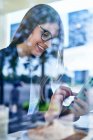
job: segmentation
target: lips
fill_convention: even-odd
[[[42,53],[46,50],[41,46],[38,44],[37,43],[37,47],[35,48],[37,48],[37,52],[41,54]]]
[[[44,51],[45,49],[39,45],[38,46],[39,49]]]

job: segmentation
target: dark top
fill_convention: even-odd
[[[19,62],[20,61],[18,55],[17,50],[15,45],[10,46],[1,50],[0,51],[0,104],[3,104],[4,102],[4,96],[6,93],[8,98],[10,93],[11,94],[9,102],[10,103],[14,104],[14,103],[18,104],[18,102],[19,98],[18,100],[19,93],[17,87],[14,86],[14,84],[18,79],[19,83],[21,80],[23,80],[27,82],[30,85],[30,78],[29,74],[28,77],[24,75],[22,79],[20,77],[16,72],[16,68],[18,68],[20,72],[21,70],[20,65],[17,65]],[[9,128],[8,132],[10,133],[15,132],[21,130],[23,130],[36,127],[37,126],[33,123],[39,120],[45,121],[44,118],[43,114],[39,113],[39,114],[28,115],[26,114],[25,116],[21,114],[21,115],[12,120],[11,116],[9,122]],[[9,86],[5,92],[5,83],[8,86],[9,83],[12,87],[10,91],[9,88],[10,88]],[[29,63],[27,60],[27,63],[23,62],[24,67],[29,68],[28,63]],[[21,93],[26,95],[26,94],[23,90],[26,88],[23,86],[22,85],[23,93]],[[12,74],[8,71],[11,69],[12,70]],[[30,96],[30,89],[29,89],[28,89],[29,94]],[[29,85],[29,88],[31,87]]]
[[[16,46],[10,46],[6,48],[0,50],[0,104],[3,104],[4,100],[4,84],[7,80],[7,75],[6,77],[3,73],[5,67],[6,71],[5,69],[6,73],[8,72],[9,68],[13,67],[11,68],[14,70],[15,70],[15,66],[17,63],[18,58],[18,54],[17,51]],[[8,76],[10,77],[9,73]]]
[[[19,105],[19,98],[20,94],[18,93],[20,93],[17,87],[15,87],[11,90],[10,101],[11,99],[11,104],[14,104]]]

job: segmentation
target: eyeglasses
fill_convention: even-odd
[[[50,32],[39,25],[39,27],[40,27],[42,31],[41,38],[43,41],[47,41],[53,38],[51,32]]]

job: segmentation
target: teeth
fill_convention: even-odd
[[[39,48],[43,50],[44,50],[44,48],[38,45]]]

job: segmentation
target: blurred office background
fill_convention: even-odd
[[[93,58],[93,1],[91,0],[86,0],[86,4],[84,0],[62,0],[58,1],[54,0],[22,0],[18,1],[18,0],[14,1],[8,0],[0,0],[0,49],[7,47],[19,25],[21,20],[28,9],[35,5],[39,3],[46,3],[54,7],[59,13],[61,17],[63,22],[65,35],[64,42],[64,72],[62,78],[62,82],[71,87],[73,91],[78,92],[84,83],[91,77],[93,77],[93,64],[92,66]],[[18,86],[18,87],[20,95],[19,101],[20,99],[20,104],[25,110],[26,106],[28,108],[29,97],[29,93],[30,85],[28,84],[30,79],[29,78],[29,74],[27,70],[20,65],[21,69],[17,69],[17,73],[19,76],[19,78],[24,85],[24,89],[22,86]],[[4,101],[3,103],[7,105],[9,104],[10,94],[13,86],[12,83],[12,68],[9,69],[9,71],[6,71],[6,66],[4,66],[3,69],[3,74],[6,80],[4,84],[4,92],[2,93],[4,96]],[[42,66],[37,66],[38,59],[33,63],[33,67],[35,67],[32,77],[33,89],[35,89],[35,86],[38,86],[38,80],[42,75]],[[47,84],[45,91],[45,94],[46,102],[48,102],[50,98],[51,92],[49,85]],[[52,69],[48,71],[48,67],[47,64],[44,72],[44,76],[48,76],[53,74],[53,67],[55,67],[55,63],[52,64]]]

